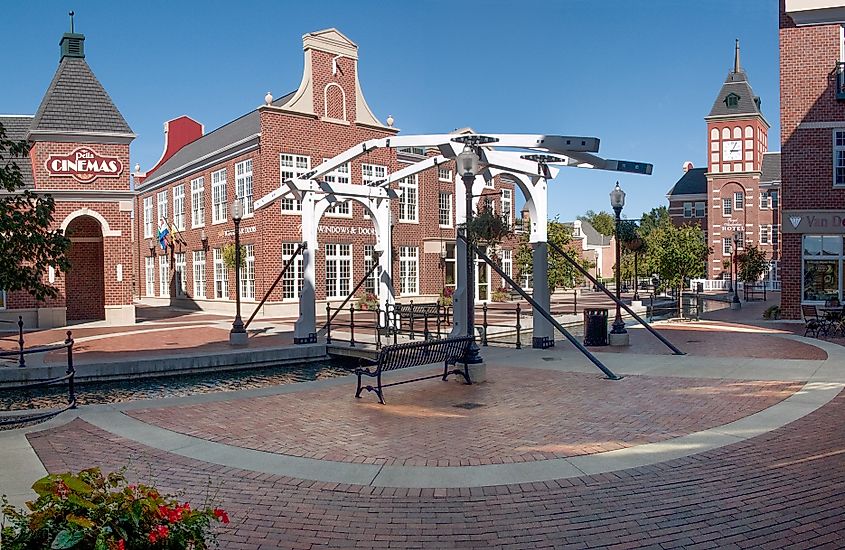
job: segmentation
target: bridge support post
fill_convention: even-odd
[[[548,281],[548,242],[536,242],[531,244],[533,249],[532,269],[533,273],[533,298],[545,311],[550,311],[550,293]],[[536,349],[546,349],[554,346],[554,328],[539,310],[533,309],[533,324],[532,347]]]

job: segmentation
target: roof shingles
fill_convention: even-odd
[[[82,132],[108,133],[133,135],[131,129],[105,90],[83,58],[65,57],[61,61],[59,66],[32,122],[31,131]]]
[[[2,124],[6,133],[6,139],[13,141],[21,141],[25,140],[33,119],[32,115],[6,115],[0,116],[0,124]],[[14,161],[18,166],[21,172],[24,188],[34,188],[34,181],[32,168],[30,159],[28,157],[23,159],[17,158],[4,158],[1,162],[8,163]]]

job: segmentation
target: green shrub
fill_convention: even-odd
[[[773,305],[766,309],[763,314],[764,319],[776,320],[780,319],[781,314],[779,305]]]
[[[34,483],[33,490],[39,495],[35,502],[28,502],[29,514],[10,505],[3,494],[2,501],[5,520],[0,529],[3,550],[46,549],[115,550],[167,549],[172,550],[194,549],[201,550],[209,548],[209,540],[216,543],[210,529],[212,522],[230,522],[227,513],[219,508],[204,508],[194,509],[186,502],[181,504],[172,496],[160,494],[153,486],[128,484],[122,472],[103,475],[97,467],[74,474],[69,473],[48,475]]]

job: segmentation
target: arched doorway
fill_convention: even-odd
[[[68,254],[71,267],[66,276],[66,301],[68,321],[90,320],[101,320],[105,318],[104,258],[103,235],[101,225],[96,218],[86,215],[75,217],[68,225],[66,233],[72,242]]]

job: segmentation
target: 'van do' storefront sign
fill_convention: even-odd
[[[46,162],[46,169],[51,176],[64,177],[71,177],[80,183],[89,183],[98,178],[117,178],[122,174],[123,166],[119,158],[101,155],[87,147],[80,147],[66,155],[50,155]]]

